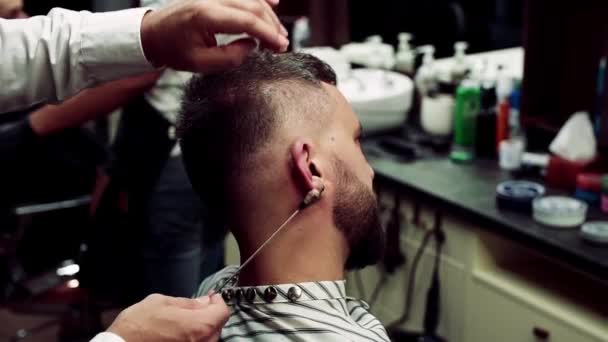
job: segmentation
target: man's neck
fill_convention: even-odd
[[[272,240],[242,271],[239,278],[239,286],[246,286],[307,282],[316,281],[339,280],[344,279],[344,266],[347,246],[341,233],[328,220],[313,216],[305,216],[301,213]],[[242,263],[275,231],[270,231],[264,236],[250,243],[239,241]]]

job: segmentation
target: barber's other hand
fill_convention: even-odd
[[[278,19],[269,4],[276,5],[279,0],[185,0],[175,2],[164,8],[149,12],[144,16],[141,27],[142,47],[147,58],[156,66],[167,66],[171,68],[205,73],[239,65],[255,45],[251,40],[241,40],[218,48],[214,35],[218,33],[236,34],[245,33],[260,40],[263,45],[278,52],[286,51],[288,45],[287,32]]]
[[[108,331],[118,335],[128,342],[201,341],[199,342],[218,341],[221,329],[229,317],[229,310],[220,295],[206,296],[194,299],[167,297],[162,295],[154,294],[149,296],[142,301],[124,310],[111,325]]]

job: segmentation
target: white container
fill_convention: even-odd
[[[499,147],[499,165],[501,169],[508,171],[512,171],[517,170],[521,168],[523,155],[524,151],[524,145],[523,140],[519,139],[508,139],[500,142]]]
[[[423,96],[421,103],[421,111],[420,122],[422,127],[427,133],[438,136],[447,136],[452,132],[453,128],[454,97],[451,95],[445,94],[441,94],[434,97]]]
[[[587,204],[579,200],[562,196],[548,196],[535,199],[533,202],[533,217],[535,221],[548,226],[559,228],[569,228],[579,226],[585,222],[588,208]]]

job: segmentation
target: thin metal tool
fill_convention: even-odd
[[[283,228],[287,226],[292,219],[301,211],[301,207],[292,213],[266,241],[238,268],[234,275],[227,279],[217,288],[216,292],[221,292],[224,287],[230,283],[237,280],[240,273],[253,259],[279,232],[283,230]]]

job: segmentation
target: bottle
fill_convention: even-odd
[[[509,139],[509,121],[510,107],[508,99],[512,91],[512,80],[504,74],[503,66],[498,66],[498,72],[496,88],[496,94],[498,105],[497,104],[496,138],[496,150],[499,150],[501,142]]]
[[[394,48],[392,45],[384,43],[380,35],[372,35],[366,39],[364,44],[366,45],[368,49],[366,59],[364,66],[375,69],[385,69],[389,70],[393,68],[395,64],[395,57]]]
[[[450,76],[453,83],[458,84],[465,78],[469,69],[469,66],[466,60],[465,52],[469,45],[465,42],[459,41],[454,44],[454,49],[455,53],[453,58],[454,62],[450,72]]]
[[[364,42],[374,44],[378,45],[383,43],[382,37],[380,35],[376,34],[377,35],[373,35],[366,38]]]
[[[525,138],[524,134],[520,120],[520,113],[521,93],[520,84],[516,82],[511,93],[509,97],[509,105],[510,109],[509,114],[509,131],[510,139],[519,140],[523,143],[525,142]]]
[[[501,141],[499,148],[499,165],[501,169],[508,171],[514,171],[519,170],[522,166],[522,160],[524,152],[523,149],[523,145],[516,140],[510,139]]]
[[[509,138],[501,142],[499,146],[500,162],[501,168],[511,171],[519,170],[521,167],[521,163],[526,146],[524,133],[520,121],[520,107],[521,91],[518,83],[516,83],[509,97],[509,105],[510,109],[509,114]]]
[[[299,17],[295,22],[293,27],[292,38],[293,51],[297,52],[307,45],[311,35],[311,31],[308,17]]]
[[[476,144],[475,155],[480,158],[493,159],[497,157],[497,151],[495,147],[497,122],[496,107],[496,91],[494,86],[492,83],[484,82],[481,87],[481,108],[479,114],[476,118]]]
[[[474,158],[474,154],[476,133],[476,118],[480,109],[480,87],[478,82],[466,78],[458,88],[456,92],[456,102],[454,118],[454,141],[450,157],[454,162],[469,162]]]
[[[409,43],[413,36],[409,33],[403,32],[398,34],[398,40],[399,42],[398,46],[398,50],[395,57],[395,70],[399,72],[407,75],[412,76],[414,72],[415,62],[415,54],[411,47]]]
[[[424,96],[437,91],[438,85],[437,76],[437,72],[434,63],[434,56],[435,48],[431,45],[425,45],[418,48],[419,51],[423,53],[423,62],[421,66],[416,74],[415,81],[416,86],[420,92],[421,96]]]

